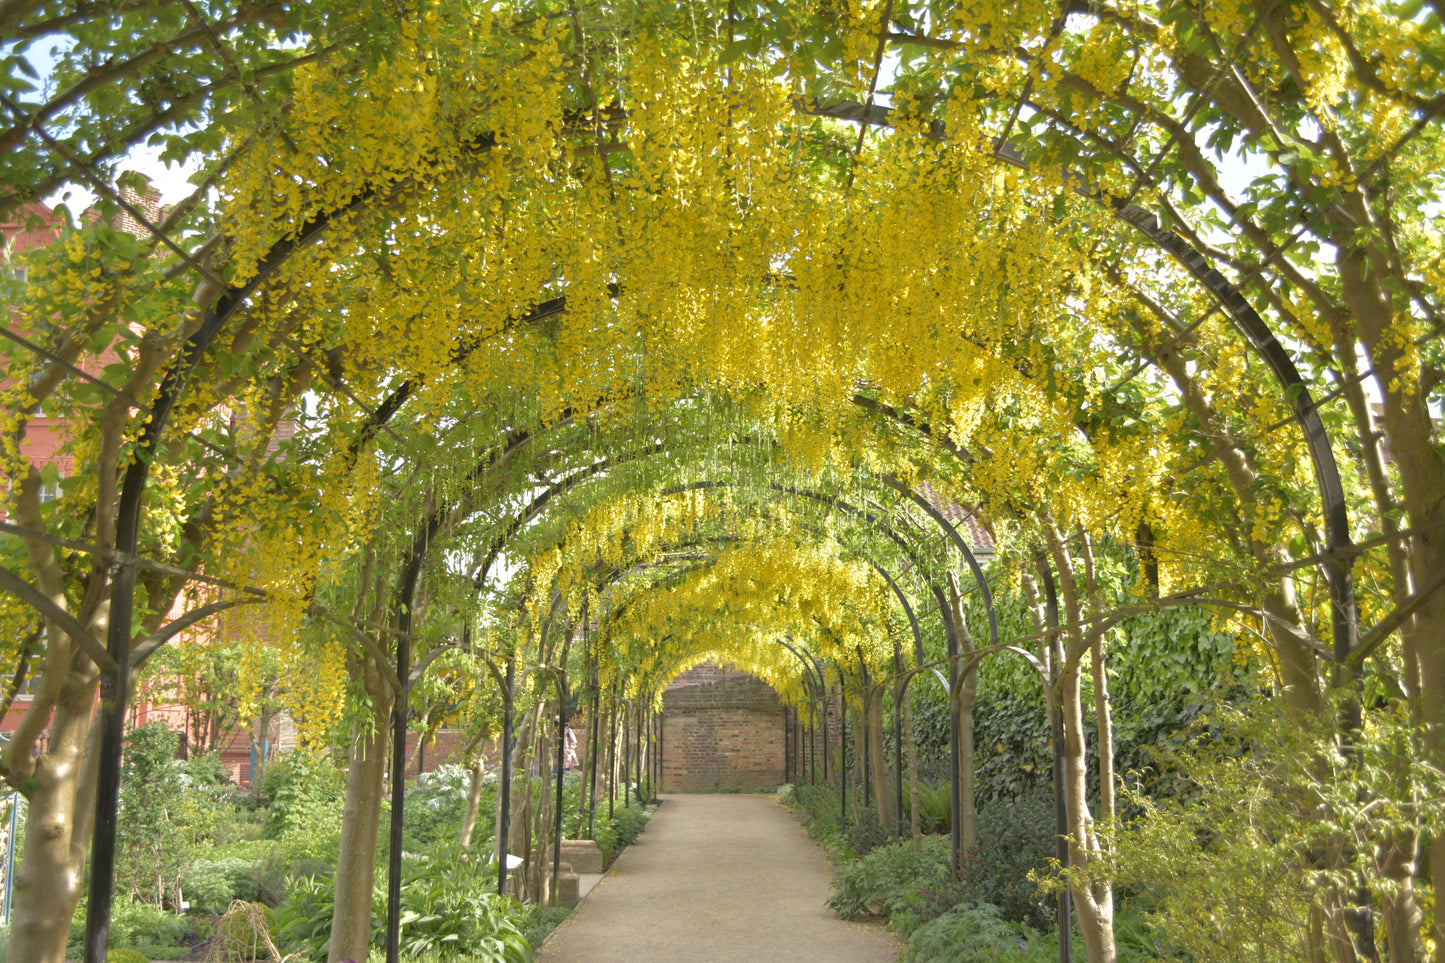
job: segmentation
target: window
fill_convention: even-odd
[[[43,503],[59,499],[62,494],[61,482],[64,477],[63,472],[55,466],[45,466],[42,470],[43,479],[38,492],[40,502]]]

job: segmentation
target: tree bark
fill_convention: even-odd
[[[459,844],[464,848],[470,847],[479,815],[480,802],[485,772],[485,759],[479,751],[474,757],[469,769],[470,779],[465,814],[459,837]]]
[[[1053,520],[1045,517],[1041,526],[1059,577],[1068,644],[1060,678],[1060,706],[1064,731],[1064,777],[1066,788],[1070,870],[1079,875],[1069,885],[1089,963],[1115,963],[1117,956],[1113,930],[1113,889],[1106,879],[1089,878],[1102,852],[1101,842],[1093,831],[1094,821],[1087,803],[1087,759],[1082,701],[1081,664],[1090,645],[1079,628],[1083,615],[1073,561]]]
[[[911,837],[916,851],[921,848],[921,817],[916,738],[911,707],[911,693],[903,701],[903,723],[905,727],[905,740],[909,780]]]
[[[1111,821],[1116,815],[1116,790],[1111,708],[1106,670],[1103,631],[1092,627],[1088,632],[1095,707],[1096,733],[1096,752],[1099,769],[1100,799],[1100,818]],[[1096,618],[1102,616],[1104,609],[1103,595],[1096,576],[1091,540],[1080,525],[1078,532],[1082,559],[1084,563],[1090,616]]]
[[[886,686],[880,684],[872,687],[869,692],[868,713],[869,736],[868,741],[870,754],[872,758],[872,774],[879,821],[891,837],[896,832],[897,818],[892,788],[889,784],[884,742],[884,725],[883,701],[888,691]]]
[[[26,794],[29,806],[24,849],[16,873],[8,958],[46,963],[64,963],[71,919],[85,891],[84,867],[93,829],[96,758],[99,727],[91,725],[99,673],[87,657],[76,652],[55,700],[53,722],[47,751],[34,760],[28,775],[35,787]],[[58,629],[52,626],[50,638],[58,638]]]
[[[966,675],[957,677],[954,708],[960,737],[960,750],[958,759],[960,796],[959,806],[960,820],[960,847],[965,858],[977,848],[976,773],[976,752],[973,714],[977,697],[977,671],[975,666]],[[946,574],[950,608],[958,637],[960,662],[966,664],[972,657],[975,651],[962,603],[962,593],[957,575],[953,570]]]
[[[360,669],[363,683],[372,705],[366,720],[370,728],[356,733],[350,743],[337,870],[335,907],[327,963],[366,959],[369,950],[372,916],[372,898],[380,814],[389,735],[389,722],[395,695],[371,655],[362,652]]]

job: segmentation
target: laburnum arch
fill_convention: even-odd
[[[27,46],[64,36],[53,92],[6,86],[6,209],[14,212],[63,183],[83,183],[139,225],[138,238],[100,219],[27,256],[29,284],[8,293],[4,603],[20,669],[40,677],[35,720],[55,711],[51,748],[33,760],[23,739],[3,757],[6,778],[64,829],[28,837],[12,944],[26,959],[58,958],[90,835],[112,834],[121,720],[136,656],[224,607],[264,603],[282,628],[313,620],[333,625],[327,665],[372,678],[379,712],[407,690],[417,580],[445,537],[476,556],[472,598],[499,556],[541,537],[550,507],[583,502],[594,481],[641,505],[741,457],[772,487],[860,492],[882,507],[903,489],[974,505],[1012,555],[1058,593],[1039,634],[1054,641],[1059,732],[1083,728],[1078,674],[1087,661],[1102,692],[1104,607],[1091,588],[1092,541],[1112,537],[1159,574],[1141,607],[1202,596],[1260,619],[1291,711],[1324,712],[1327,682],[1354,686],[1365,665],[1395,681],[1430,758],[1440,752],[1445,663],[1428,643],[1443,627],[1445,471],[1437,450],[1441,239],[1438,230],[1439,10],[1226,1],[1202,5],[783,4],[386,6],[275,3],[231,11],[203,4],[156,11],[24,2],[0,7],[14,79]],[[135,211],[108,176],[128,150],[152,135],[201,167],[202,190],[155,222]],[[1385,870],[1384,937],[1398,959],[1421,954],[1412,836]],[[47,503],[22,442],[41,414],[71,424],[65,496]],[[1090,960],[1113,958],[1108,881],[1075,890]],[[333,957],[359,954],[370,868],[339,898]],[[93,875],[88,958],[103,956],[109,892],[102,845]],[[957,566],[936,540],[920,574],[949,626],[954,608],[940,574]],[[1081,804],[1071,811],[1069,863],[1083,872],[1101,853]],[[1330,926],[1371,943],[1369,908],[1329,905]],[[571,560],[553,552],[526,566],[541,593]],[[1080,802],[1087,762],[1080,750],[1058,765]],[[85,750],[98,686],[105,720],[99,752]],[[193,582],[213,586],[175,620],[171,605]],[[1342,741],[1360,724],[1358,700],[1346,703]],[[1429,865],[1445,874],[1445,842],[1430,842]]]

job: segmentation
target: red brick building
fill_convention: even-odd
[[[774,690],[761,680],[733,667],[704,663],[681,674],[664,690],[661,791],[670,792],[748,791],[775,787],[785,782],[788,765],[787,715]]]

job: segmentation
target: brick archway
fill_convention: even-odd
[[[703,663],[679,675],[664,691],[661,791],[668,792],[750,791],[775,787],[786,781],[786,715],[775,691],[767,683],[733,666]]]

